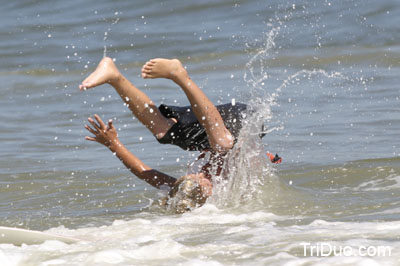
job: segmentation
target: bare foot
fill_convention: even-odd
[[[149,78],[165,78],[170,79],[174,81],[184,78],[188,77],[187,72],[178,59],[171,59],[156,58],[158,59],[153,59],[147,62],[142,68],[142,77],[146,79]]]
[[[111,83],[119,79],[121,75],[114,63],[112,59],[108,57],[104,57],[100,62],[97,67],[95,71],[88,76],[82,83],[83,84],[79,85],[80,90],[86,90],[86,89],[95,87],[101,85],[105,83]]]

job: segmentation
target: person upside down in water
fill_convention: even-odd
[[[204,158],[209,151],[209,160],[198,173],[186,175],[177,179],[150,167],[129,151],[120,141],[111,119],[106,125],[98,115],[88,118],[90,125],[84,126],[94,136],[86,136],[87,140],[102,144],[112,151],[133,174],[156,188],[166,185],[170,187],[169,199],[174,198],[179,191],[183,191],[184,199],[177,208],[176,212],[183,212],[203,205],[212,192],[212,175],[220,175],[225,156],[235,145],[240,131],[247,106],[240,103],[215,106],[198,86],[191,79],[179,60],[175,59],[165,59],[159,58],[148,61],[141,70],[142,77],[147,79],[163,78],[173,80],[184,92],[192,106],[182,107],[165,105],[155,106],[154,102],[144,93],[137,88],[122,75],[111,58],[102,58],[95,71],[86,78],[79,87],[83,91],[107,83],[114,88],[132,112],[144,126],[146,126],[159,142],[163,144],[174,144],[185,150],[202,152],[198,158]],[[265,136],[260,129],[260,137]]]

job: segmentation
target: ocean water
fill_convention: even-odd
[[[54,240],[38,245],[16,246],[0,243],[0,265],[382,265],[400,265],[400,96],[399,92],[400,42],[400,3],[394,0],[302,1],[123,1],[25,1],[2,2],[0,34],[0,122],[0,225],[38,230],[82,239],[79,243],[68,245]],[[148,165],[176,177],[184,175],[197,155],[170,145],[160,145],[129,111],[112,88],[106,85],[82,93],[77,86],[93,70],[104,55],[112,57],[123,74],[157,103],[187,105],[188,101],[183,92],[168,80],[141,80],[140,68],[148,60],[155,57],[179,58],[194,80],[216,104],[234,101],[250,103],[257,112],[241,135],[242,147],[229,161],[231,173],[228,183],[219,184],[206,205],[189,213],[177,214],[159,207],[156,203],[167,193],[152,188],[135,177],[103,146],[83,140],[87,133],[83,126],[91,115],[98,114],[105,119],[114,119],[121,141]],[[252,126],[264,121],[268,131],[261,144],[254,137]],[[281,165],[270,165],[263,154],[267,151],[279,153],[284,159]]]

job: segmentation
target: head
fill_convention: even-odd
[[[166,202],[167,207],[174,210],[178,213],[183,213],[194,209],[200,207],[205,203],[207,198],[211,193],[211,189],[210,185],[211,183],[207,180],[203,180],[204,177],[199,177],[199,175],[186,175],[178,179],[168,194],[168,198]]]

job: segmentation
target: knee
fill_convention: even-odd
[[[232,149],[234,145],[234,138],[230,132],[228,132],[225,134],[220,139],[219,137],[216,141],[212,141],[211,146],[214,151],[222,153],[225,153]]]

